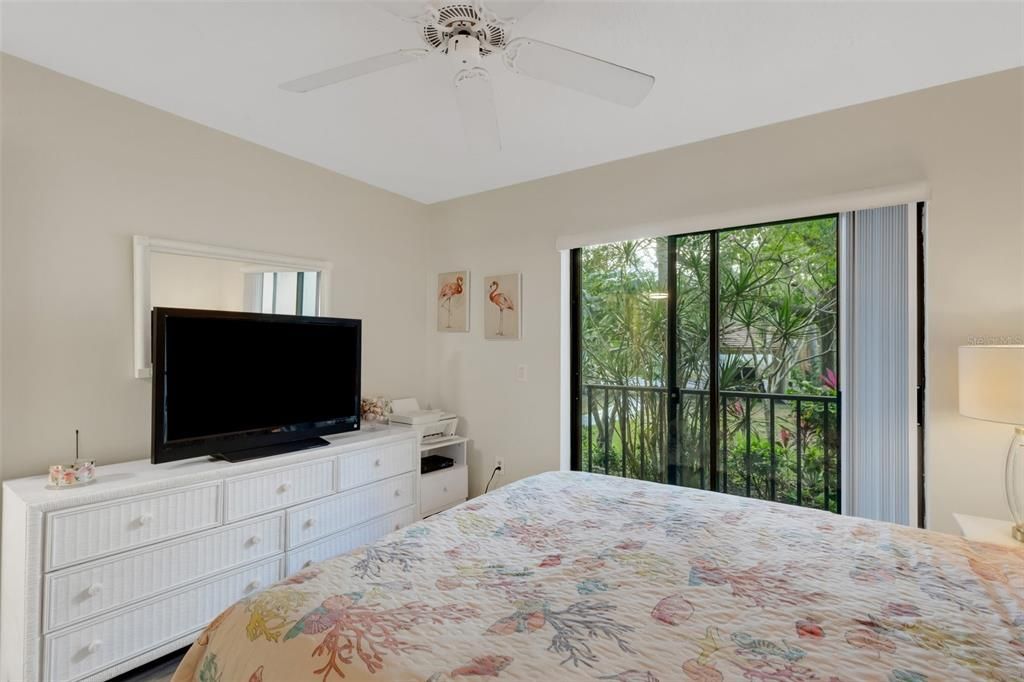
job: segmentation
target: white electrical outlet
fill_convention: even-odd
[[[495,462],[495,466],[498,470],[497,475],[500,476],[504,473],[505,469],[504,466],[504,462],[503,458],[496,458]]]
[[[516,371],[516,377],[517,381],[522,382],[527,382],[527,367],[524,363],[524,365],[518,365]]]

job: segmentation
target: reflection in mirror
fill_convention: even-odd
[[[318,315],[319,272],[289,271],[291,272],[264,272],[246,273],[246,278],[244,311],[254,312],[314,316]]]
[[[163,253],[152,253],[150,259],[150,291],[151,307],[191,308],[233,311],[242,311],[244,299],[244,263],[210,258]]]
[[[266,271],[268,267],[239,261],[164,253],[152,253],[150,259],[150,293],[151,307],[168,307],[315,316],[319,314],[319,271]]]

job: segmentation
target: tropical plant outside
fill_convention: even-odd
[[[837,355],[838,331],[838,261],[835,217],[824,218],[724,231],[717,234],[719,325],[714,336],[710,332],[712,237],[707,233],[621,242],[582,249],[580,256],[580,294],[582,393],[580,464],[586,470],[697,487],[839,511],[839,451]],[[676,309],[675,385],[681,390],[676,421],[669,419],[668,381],[669,249],[675,249]],[[708,394],[712,337],[717,345],[719,439],[717,485],[712,485],[709,466],[711,398]]]

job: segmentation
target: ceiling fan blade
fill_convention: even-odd
[[[504,63],[515,73],[550,82],[628,107],[634,107],[640,104],[651,90],[655,81],[654,76],[564,48],[530,38],[517,38],[509,42],[504,52]]]
[[[368,58],[319,72],[281,84],[280,88],[293,92],[302,93],[371,73],[401,65],[421,58],[430,52],[426,49],[405,49]]]
[[[471,148],[475,151],[489,152],[493,153],[501,150],[500,135],[492,85],[489,73],[480,66],[459,71],[455,76],[454,81],[456,102],[461,114],[467,139]]]

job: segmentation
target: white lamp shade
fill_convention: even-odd
[[[959,411],[962,415],[978,419],[1024,426],[1024,345],[992,345],[988,346],[960,346],[959,351]]]

